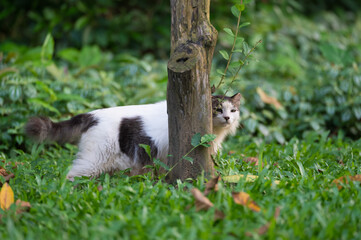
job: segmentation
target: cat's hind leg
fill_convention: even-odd
[[[75,176],[76,177],[86,176],[91,177],[98,177],[101,173],[114,171],[114,164],[115,154],[114,147],[104,142],[94,141],[87,141],[88,138],[82,138],[79,144],[79,151],[76,158],[73,162],[72,168],[70,170],[67,175],[67,179],[73,181]]]

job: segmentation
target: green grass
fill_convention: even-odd
[[[255,174],[266,178],[260,178],[252,183],[241,180],[237,183],[229,183],[221,182],[217,193],[211,193],[209,197],[216,207],[225,213],[225,220],[213,221],[214,210],[196,212],[193,198],[189,190],[194,187],[204,190],[205,179],[200,176],[197,180],[170,185],[159,179],[155,179],[150,175],[129,177],[121,172],[113,176],[103,175],[97,179],[78,178],[75,182],[66,181],[65,177],[77,149],[69,144],[64,148],[48,146],[34,147],[31,153],[18,152],[14,158],[4,160],[8,162],[23,162],[15,169],[7,169],[15,173],[15,177],[9,183],[15,193],[15,198],[30,202],[32,206],[29,212],[15,215],[13,207],[8,213],[1,212],[3,216],[0,227],[1,239],[188,239],[239,239],[246,238],[246,232],[252,232],[254,238],[309,239],[359,239],[361,235],[358,229],[361,223],[361,184],[352,183],[339,191],[332,181],[339,176],[358,174],[361,160],[361,141],[351,142],[312,136],[304,140],[293,139],[285,145],[269,144],[263,146],[263,157],[264,167],[260,173],[257,167],[242,161],[241,153],[247,156],[258,156],[259,146],[250,142],[247,136],[231,138],[225,145],[225,152],[231,149],[237,151],[231,155],[225,154],[217,158],[218,171],[224,175],[237,174]],[[234,203],[231,196],[232,191],[244,191],[250,194],[253,200],[261,207],[261,211],[257,213]],[[259,236],[254,232],[268,221],[272,222],[266,235]],[[272,217],[277,206],[281,208],[280,216],[275,222]],[[272,179],[281,180],[279,185],[272,184]],[[101,184],[102,190],[97,189]]]

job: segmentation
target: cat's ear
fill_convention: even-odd
[[[240,101],[242,97],[243,96],[239,93],[237,93],[231,97],[233,104],[237,106],[238,108],[240,105]]]
[[[214,94],[216,90],[215,86],[213,85],[212,84],[211,90],[211,94]]]
[[[236,102],[240,102],[240,101],[242,97],[243,96],[239,93],[237,93],[231,97],[232,99],[232,101]]]

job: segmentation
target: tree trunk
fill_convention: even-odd
[[[208,175],[212,175],[214,170],[209,148],[202,147],[198,147],[188,155],[195,161],[192,163],[181,158],[192,148],[191,141],[194,134],[199,133],[203,135],[208,133],[212,133],[212,118],[211,95],[209,77],[214,48],[217,40],[217,32],[210,23],[209,18],[209,12],[210,0],[171,0],[171,9],[172,13],[171,22],[171,55],[168,65],[168,86],[167,93],[169,136],[169,153],[170,155],[168,163],[171,167],[175,166],[169,174],[170,181],[173,182],[178,179],[196,178],[203,171]]]

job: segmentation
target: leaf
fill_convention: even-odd
[[[219,51],[222,56],[225,60],[229,60],[229,56],[227,52],[224,50],[220,50],[222,51]]]
[[[0,175],[1,177],[2,175],[5,180],[5,182],[8,182],[10,179],[15,177],[16,176],[12,173],[5,172],[7,171],[2,167],[0,165]],[[0,185],[2,185],[1,182]]]
[[[28,99],[28,103],[32,103],[40,106],[48,110],[57,114],[57,115],[61,115],[61,113],[54,107],[40,99],[36,98],[31,98],[33,99]]]
[[[193,158],[192,158],[188,156],[183,156],[183,159],[188,161],[193,164],[194,161]]]
[[[45,61],[49,61],[53,58],[52,57],[54,50],[54,41],[52,35],[49,33],[48,33],[43,44],[41,51],[41,59],[43,62]]]
[[[273,105],[276,109],[281,109],[284,107],[281,104],[276,98],[268,96],[260,87],[256,87],[258,88],[256,90],[261,99],[264,103]]]
[[[158,165],[165,169],[167,171],[171,170],[170,169],[165,163],[158,159],[155,159],[153,160],[154,164]],[[193,162],[193,159],[192,160]]]
[[[86,46],[82,48],[78,57],[78,63],[81,67],[85,67],[96,66],[96,65],[101,63],[103,59],[103,56],[99,47],[97,46]]]
[[[243,124],[247,130],[248,130],[252,133],[254,133],[258,124],[258,121],[254,119],[250,118],[246,119],[243,123]]]
[[[244,192],[237,192],[239,193],[233,192],[232,195],[233,198],[235,203],[241,205],[245,206],[256,212],[258,212],[260,211],[260,207],[250,198],[250,195]]]
[[[235,5],[239,12],[240,11],[241,12],[245,10],[245,5],[243,4],[238,4],[240,3],[236,4]]]
[[[285,139],[282,133],[277,131],[273,133],[273,135],[277,141],[278,143],[283,144],[284,144],[286,140]]]
[[[255,157],[248,157],[242,160],[245,162],[250,163],[254,165],[254,166],[258,166],[259,162],[259,159]]]
[[[197,211],[204,210],[208,210],[209,208],[214,206],[214,204],[206,197],[203,194],[199,189],[195,188],[194,188],[190,190],[195,199],[196,212]]]
[[[78,64],[78,62],[79,50],[78,50],[74,48],[67,48],[58,52],[57,55],[58,56],[63,59],[69,61],[69,62],[74,64]]]
[[[349,64],[353,62],[353,58],[349,51],[339,48],[338,46],[327,43],[323,43],[319,47],[324,58],[330,62],[337,64]]]
[[[196,147],[200,144],[201,140],[201,135],[200,133],[196,133],[192,138],[191,141],[191,145],[195,147]]]
[[[203,194],[199,189],[195,188],[194,187],[191,191],[192,195],[194,196],[195,200],[196,211],[207,210],[215,205],[206,197]],[[223,212],[217,209],[215,209],[214,218],[215,221],[221,219],[223,219],[225,216]]]
[[[149,157],[151,159],[152,159],[150,146],[145,144],[139,144],[140,147],[143,148]]]
[[[83,16],[81,17],[76,21],[74,26],[76,30],[79,30],[83,28],[87,25],[89,21],[88,16]]]
[[[221,75],[225,76],[226,75],[221,69],[217,69],[216,72]]]
[[[231,183],[238,183],[240,180],[245,178],[245,181],[248,182],[253,182],[257,180],[258,178],[258,176],[256,175],[247,174],[247,175],[240,174],[238,175],[223,176],[222,179],[223,181]],[[278,184],[281,182],[278,180],[274,180],[275,185],[276,184]],[[266,177],[265,179],[267,179]]]
[[[206,134],[202,136],[201,139],[201,143],[208,143],[213,141],[216,137],[216,135],[214,134]]]
[[[210,180],[206,183],[206,189],[205,187],[204,195],[208,195],[212,190],[217,191],[218,191],[218,183],[221,178],[222,177],[219,176],[215,177]]]
[[[233,31],[229,28],[224,28],[223,30],[229,35],[233,37],[234,37],[234,35]]]
[[[340,190],[345,186],[343,185],[347,185],[349,184],[349,180],[352,181],[354,181],[361,182],[361,175],[357,175],[353,176],[343,176],[337,179],[333,180],[333,182],[332,183],[336,185],[339,190]]]
[[[23,212],[27,211],[31,208],[31,204],[29,202],[23,201],[18,199],[16,202],[17,210],[16,208],[16,213],[19,214]]]
[[[8,184],[9,183],[5,183],[2,187],[0,193],[0,207],[4,210],[8,209],[14,202],[14,194],[11,188]]]
[[[12,101],[16,101],[20,99],[22,95],[22,90],[21,86],[15,85],[11,86],[10,85],[9,92],[9,96]]]
[[[242,23],[240,26],[239,24],[239,28],[241,28],[247,26],[251,24],[250,22],[246,22]]]
[[[236,6],[235,5],[231,7],[231,11],[233,15],[237,18],[239,17],[240,12]]]
[[[242,45],[243,52],[246,56],[248,54],[250,50],[249,51],[249,47],[247,43],[245,42],[243,42]]]

